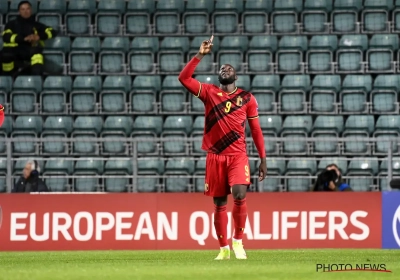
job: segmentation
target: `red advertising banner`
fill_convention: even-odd
[[[200,194],[181,193],[177,194],[167,193],[143,193],[138,194],[45,194],[41,195],[19,194],[0,194],[0,251],[61,250],[99,250],[204,249],[214,249],[219,247],[213,226],[213,207],[211,199]],[[245,231],[244,244],[247,249],[310,248],[381,248],[381,193],[249,193],[247,199],[249,215]],[[233,222],[229,214],[229,225],[232,229]],[[232,209],[231,199],[227,209]]]

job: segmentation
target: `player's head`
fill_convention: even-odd
[[[233,84],[237,79],[236,71],[235,70],[233,66],[229,64],[225,64],[220,67],[218,78],[220,84],[225,85]]]
[[[28,1],[21,1],[18,5],[18,10],[21,17],[26,19],[31,17],[32,13],[32,7],[30,2]]]

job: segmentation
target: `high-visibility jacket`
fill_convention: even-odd
[[[18,16],[17,18],[8,22],[5,26],[3,34],[3,48],[24,48],[33,47],[32,43],[26,42],[24,40],[28,35],[37,34],[40,39],[39,45],[43,47],[45,43],[42,41],[53,38],[57,35],[57,32],[51,28],[35,20],[34,16],[27,19]]]

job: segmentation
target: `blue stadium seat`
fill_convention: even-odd
[[[194,161],[190,159],[186,158],[173,158],[167,161],[164,174],[169,175],[165,180],[165,188],[166,192],[187,192],[189,189],[190,177],[188,176],[194,174],[195,165]],[[181,177],[186,175],[188,177]]]
[[[185,57],[184,55],[189,49],[189,37],[165,37],[161,43],[161,49],[158,55],[158,61],[160,65],[160,70],[162,73],[169,74],[177,73],[177,74],[181,71],[184,64]]]
[[[214,0],[205,0],[203,1],[188,1],[186,7],[185,12],[183,15],[184,28],[184,32],[188,34],[210,34],[209,18],[209,14],[213,13],[214,7]]]
[[[170,35],[177,34],[180,30],[180,15],[184,10],[184,0],[162,0],[157,2],[156,11],[154,15],[155,29],[156,34]]]
[[[127,113],[126,99],[127,101],[127,95],[126,93],[130,91],[132,82],[130,76],[107,76],[104,80],[101,93],[100,94],[101,111],[109,113]]]
[[[269,73],[273,71],[273,55],[277,49],[278,45],[278,41],[276,36],[254,36],[251,40],[249,44],[249,50],[246,54],[246,61],[248,64],[248,68],[247,72],[256,74]]]
[[[130,51],[128,57],[129,73],[133,74],[134,73],[154,73],[155,70],[154,65],[155,58],[155,53],[157,53],[159,49],[159,42],[158,38],[152,37],[135,37],[132,41],[130,47]]]
[[[310,176],[315,174],[317,170],[317,164],[315,160],[307,159],[293,159],[288,162],[286,170],[286,175],[296,175],[296,177],[291,178],[287,179],[287,187],[288,191],[293,192],[299,192],[310,191],[312,185],[312,181]]]
[[[374,132],[375,123],[373,115],[368,115],[360,116],[356,115],[352,115],[347,118],[345,125],[345,130],[341,137],[348,138],[349,141],[345,141],[344,154],[352,155],[369,154],[370,152],[370,147],[366,141],[370,135]]]
[[[285,137],[285,141],[283,144],[283,153],[292,155],[293,154],[307,154],[307,144],[306,139],[309,133],[311,132],[313,123],[311,116],[298,115],[296,116],[290,115],[285,118],[282,128],[281,137]]]

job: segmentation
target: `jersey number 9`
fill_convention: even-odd
[[[228,101],[226,104],[225,108],[225,112],[228,113],[229,113],[231,109],[231,104],[232,106],[231,102]]]

